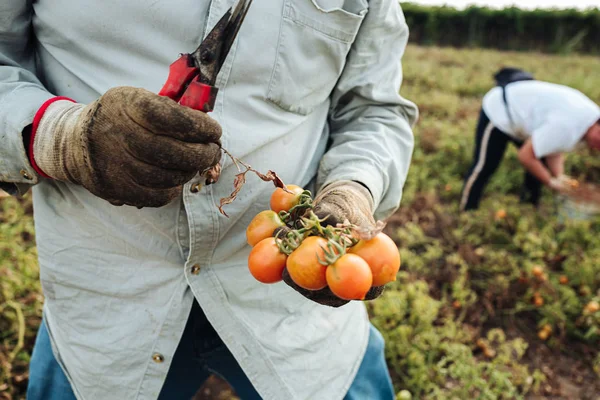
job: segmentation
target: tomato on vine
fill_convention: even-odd
[[[321,264],[319,260],[324,258],[324,249],[327,245],[327,240],[318,236],[309,236],[301,243],[299,247],[292,252],[289,256],[286,263],[288,273],[294,282],[299,286],[308,290],[320,290],[327,286],[326,274],[327,266]]]
[[[270,207],[274,212],[278,213],[282,211],[289,211],[293,207],[299,203],[301,195],[304,191],[304,189],[296,185],[284,185],[291,193],[287,192],[281,188],[277,188],[272,194],[270,198]]]
[[[367,262],[373,274],[373,286],[380,286],[396,280],[396,276],[401,266],[401,260],[397,245],[389,236],[380,231],[374,238],[366,241],[362,240],[348,250],[348,252],[359,256]]]
[[[287,255],[281,252],[275,238],[271,237],[262,240],[253,247],[248,258],[248,265],[250,272],[255,279],[266,284],[276,283],[282,280],[282,273],[286,265]]]
[[[326,273],[326,281],[331,291],[338,297],[345,300],[363,300],[372,286],[373,280],[373,276],[370,268],[366,261],[359,256],[351,253],[347,253],[338,258],[335,262],[328,267]]]
[[[251,221],[246,230],[247,241],[250,246],[254,246],[262,240],[273,236],[274,230],[285,225],[276,212],[271,210],[266,210],[257,214]]]

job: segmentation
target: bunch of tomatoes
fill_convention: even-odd
[[[266,284],[273,284],[283,280],[283,272],[285,268],[295,284],[307,290],[319,290],[329,287],[332,293],[343,300],[364,300],[367,293],[372,287],[381,286],[395,280],[401,263],[399,251],[393,240],[380,230],[366,234],[364,230],[347,222],[337,226],[325,225],[326,218],[320,219],[313,211],[313,199],[310,192],[296,185],[287,185],[275,189],[270,198],[270,209],[258,213],[249,224],[246,231],[247,242],[252,248],[248,258],[248,265],[250,272],[256,280]]]

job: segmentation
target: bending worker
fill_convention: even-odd
[[[460,206],[461,210],[478,209],[485,186],[499,165],[509,142],[518,146],[518,159],[525,169],[525,177],[521,193],[521,200],[538,206],[542,184],[556,191],[563,191],[567,189],[570,178],[564,175],[564,153],[573,150],[580,142],[596,150],[600,150],[600,107],[578,90],[566,86],[529,79],[510,83],[505,86],[506,102],[504,99],[502,86],[496,86],[485,95],[476,132],[474,158],[472,165],[465,179]]]
[[[383,336],[371,325],[363,302],[339,302],[326,291],[307,294],[287,283],[268,285],[257,282],[248,271],[245,230],[254,215],[268,207],[273,185],[251,176],[235,202],[227,207],[228,218],[220,214],[215,203],[230,194],[237,169],[225,160],[219,182],[207,187],[199,173],[221,161],[221,146],[261,171],[274,170],[285,182],[309,188],[319,199],[318,207],[330,210],[332,218],[371,224],[392,214],[399,206],[413,148],[412,126],[417,118],[417,106],[399,95],[402,59],[409,31],[397,0],[308,1],[273,0],[254,1],[220,72],[214,111],[208,115],[156,94],[166,80],[170,65],[181,53],[192,52],[235,1],[231,0],[92,2],[2,0],[0,26],[0,175],[3,189],[15,194],[32,190],[41,282],[45,298],[43,317],[30,364],[29,400],[190,399],[212,372],[224,377],[242,399],[394,399],[393,386],[385,363]],[[368,298],[375,299],[381,292],[381,287]]]

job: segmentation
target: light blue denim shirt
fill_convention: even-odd
[[[76,185],[43,179],[30,167],[21,134],[43,102],[56,95],[67,96],[79,102],[90,103],[110,88],[123,85],[141,87],[158,92],[167,77],[169,66],[181,53],[193,51],[234,0],[121,1],[3,0],[0,4],[0,181],[26,191],[32,186],[41,280],[45,298],[44,310],[55,354],[80,400],[157,399],[195,297],[262,397],[269,400],[298,399],[342,399],[356,374],[368,341],[368,318],[364,304],[356,301],[335,310],[309,301],[282,283],[261,285],[248,273],[245,228],[256,213],[267,208],[273,186],[251,175],[235,202],[227,207],[229,219],[218,213],[216,203],[231,192],[236,169],[227,159],[219,182],[194,193],[189,189],[200,177],[186,184],[179,199],[162,208],[115,207]],[[216,83],[221,89],[212,115],[223,127],[223,147],[261,171],[275,170],[287,182],[315,189],[340,178],[364,182],[374,197],[377,218],[385,218],[398,209],[413,150],[412,126],[419,115],[415,105],[398,94],[402,78],[401,61],[409,33],[398,0],[255,0]]]

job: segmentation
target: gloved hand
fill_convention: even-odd
[[[376,224],[373,216],[374,206],[371,194],[363,185],[353,181],[337,181],[323,188],[314,199],[314,212],[321,219],[327,217],[324,223],[334,226],[347,220],[351,223],[361,227],[373,229]],[[304,289],[293,282],[286,268],[283,270],[283,281],[289,286],[305,297],[320,304],[338,308],[348,303],[349,301],[341,299],[334,295],[328,287],[315,291]],[[364,300],[374,300],[383,293],[384,286],[370,288]]]
[[[577,187],[578,183],[575,179],[563,174],[559,176],[551,178],[548,185],[552,190],[562,193]]]
[[[221,156],[220,142],[221,126],[205,113],[181,106],[169,98],[159,96],[144,89],[129,87],[118,87],[109,90],[101,97],[87,106],[65,100],[55,101],[45,111],[33,135],[33,158],[39,169],[51,178],[81,185],[95,195],[108,201],[114,205],[129,205],[139,207],[158,207],[168,204],[181,193],[182,185],[190,180],[199,172],[205,171],[218,163]]]

